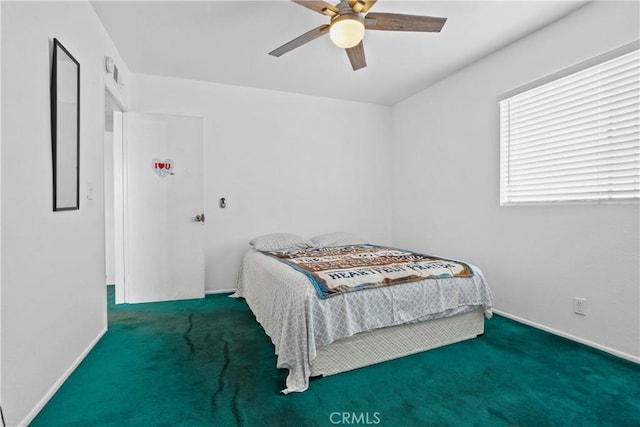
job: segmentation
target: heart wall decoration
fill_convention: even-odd
[[[163,178],[169,175],[173,175],[174,163],[171,159],[162,160],[158,158],[152,158],[152,169],[159,177]]]

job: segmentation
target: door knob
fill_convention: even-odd
[[[195,220],[196,222],[200,222],[204,223],[205,221],[205,214],[203,213],[195,216]]]

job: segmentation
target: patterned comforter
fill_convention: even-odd
[[[250,248],[244,255],[239,272],[236,293],[231,296],[245,298],[254,315],[274,344],[277,357],[277,367],[290,370],[283,393],[300,392],[307,390],[311,371],[311,362],[316,356],[317,348],[357,333],[394,325],[417,322],[469,312],[479,307],[484,307],[486,317],[491,317],[491,295],[480,270],[469,265],[474,274],[468,277],[453,277],[426,279],[395,286],[380,287],[360,292],[348,292],[326,299],[319,298],[316,291],[305,274],[272,257]]]
[[[400,249],[367,244],[336,247],[318,248],[285,252],[263,252],[280,260],[305,274],[314,286],[319,297],[323,299],[343,293],[428,279],[451,277],[468,277],[473,275],[473,271],[465,263],[435,257]]]

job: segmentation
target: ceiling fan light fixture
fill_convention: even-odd
[[[365,30],[363,19],[359,15],[351,14],[347,14],[345,15],[340,15],[332,20],[329,33],[331,41],[337,46],[341,48],[351,48],[359,44],[362,40],[364,36]]]

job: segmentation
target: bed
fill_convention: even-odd
[[[310,377],[331,375],[476,337],[484,333],[484,317],[491,318],[491,295],[481,271],[477,267],[467,264],[473,273],[468,277],[439,277],[321,297],[310,280],[308,275],[264,251],[251,246],[243,257],[238,274],[237,291],[231,297],[243,297],[274,345],[277,356],[277,367],[290,370],[282,394],[306,391]],[[309,243],[319,247],[318,239]],[[338,239],[337,244],[352,241]]]

